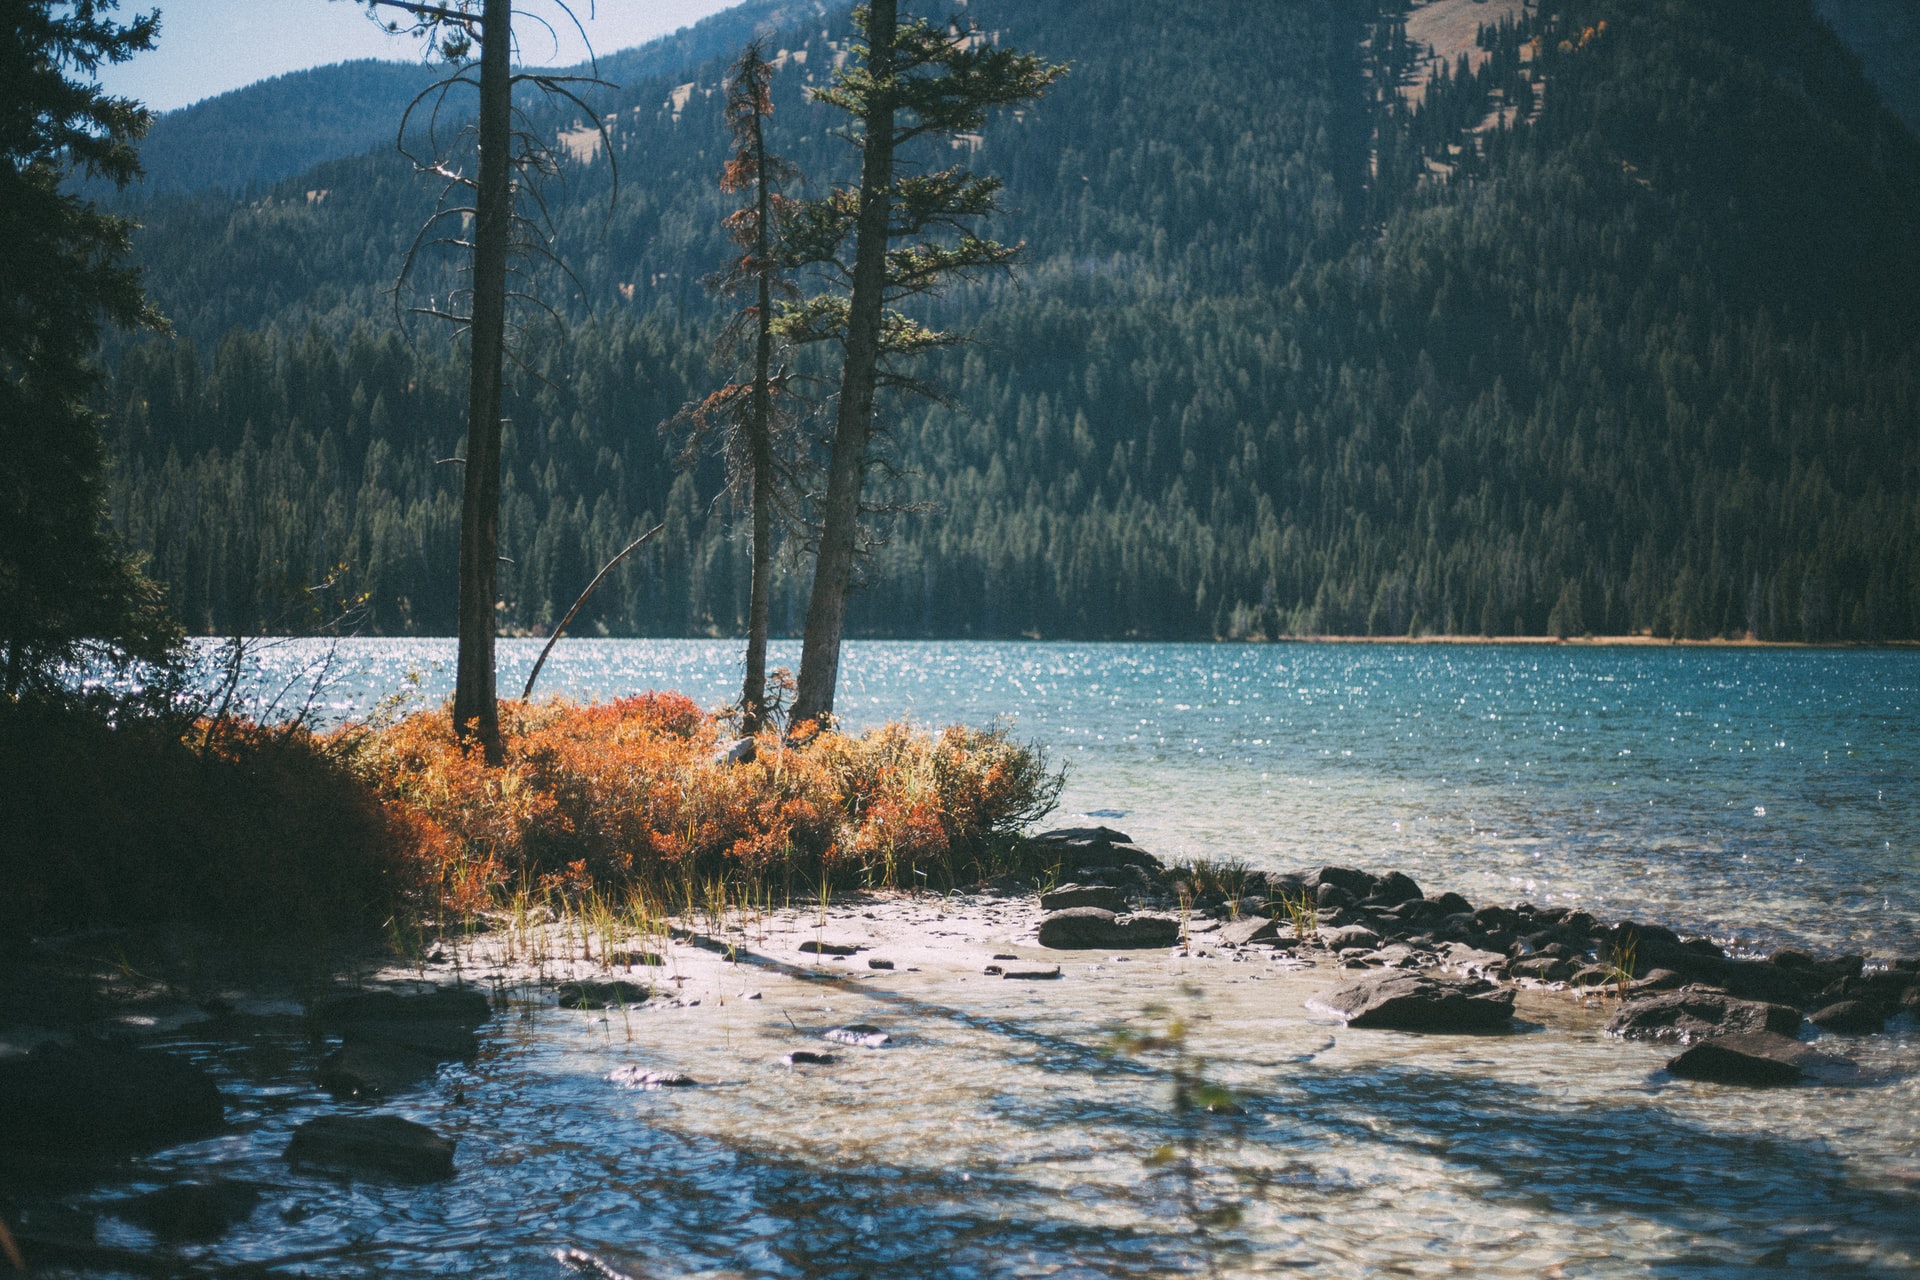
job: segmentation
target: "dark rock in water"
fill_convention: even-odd
[[[1062,970],[1057,966],[1047,969],[1009,969],[1002,972],[1001,977],[1010,980],[1054,980],[1062,978]]]
[[[24,1057],[0,1062],[0,1148],[38,1148],[49,1152],[138,1150],[189,1140],[219,1130],[224,1122],[222,1099],[212,1076],[186,1060],[154,1049],[138,1049],[116,1042],[85,1039],[68,1046],[48,1042]]]
[[[1449,891],[1428,899],[1440,908],[1442,917],[1460,914],[1471,916],[1474,909],[1470,901],[1456,892]]]
[[[1676,991],[1687,985],[1686,977],[1672,970],[1656,968],[1645,971],[1643,976],[1625,986],[1624,994],[1630,998],[1658,992]]]
[[[1372,874],[1352,868],[1333,866],[1324,866],[1302,877],[1303,886],[1309,891],[1317,894],[1322,885],[1333,885],[1355,902],[1372,895],[1375,889],[1376,880]]]
[[[1562,956],[1545,954],[1509,961],[1504,972],[1511,978],[1522,978],[1545,982],[1564,982],[1573,978],[1578,970],[1574,961]]]
[[[1907,988],[1901,998],[1899,1009],[1909,1013],[1920,1013],[1920,985],[1915,985]]]
[[[1354,948],[1375,949],[1382,941],[1380,935],[1373,930],[1358,924],[1323,931],[1319,936],[1322,943],[1330,951],[1338,952]]]
[[[1043,919],[1039,927],[1039,945],[1056,949],[1123,949],[1168,946],[1178,941],[1180,924],[1174,918],[1141,914],[1120,918],[1110,911],[1092,907],[1079,907],[1052,913]]]
[[[1879,1008],[1860,1000],[1843,1000],[1808,1015],[1808,1020],[1828,1031],[1845,1034],[1862,1034],[1877,1033],[1883,1029],[1885,1020]]]
[[[697,1081],[682,1072],[648,1070],[632,1064],[614,1069],[606,1078],[609,1082],[626,1087],[648,1090],[697,1086]]]
[[[783,1061],[788,1065],[830,1065],[839,1061],[835,1055],[808,1050],[795,1050],[783,1055]]]
[[[364,1098],[390,1096],[434,1077],[438,1064],[435,1057],[390,1044],[349,1042],[326,1058],[317,1077],[318,1083],[338,1098]]]
[[[387,991],[353,993],[320,998],[311,1006],[311,1017],[327,1026],[384,1021],[430,1022],[445,1021],[477,1026],[488,1020],[492,1011],[487,995],[475,987],[440,987],[430,992],[416,994]]]
[[[1065,846],[1090,844],[1109,845],[1116,843],[1133,844],[1132,837],[1114,829],[1103,826],[1090,827],[1056,828],[1031,836],[1030,841],[1034,843]]]
[[[1222,924],[1215,937],[1216,944],[1221,946],[1236,947],[1247,945],[1254,942],[1269,941],[1278,937],[1278,926],[1275,920],[1260,915],[1248,915]]]
[[[1811,1076],[1841,1082],[1852,1076],[1851,1064],[1826,1056],[1787,1036],[1768,1032],[1743,1032],[1714,1037],[1695,1044],[1666,1064],[1666,1070],[1678,1077],[1711,1082],[1753,1086],[1791,1085]]]
[[[651,988],[626,981],[600,981],[584,980],[560,984],[558,1002],[561,1008],[595,1010],[611,1007],[628,1007],[644,1003],[651,996]]]
[[[870,970],[892,970],[896,967],[892,960],[880,958],[868,958],[867,965]]]
[[[1788,1006],[1745,1000],[1693,986],[1628,1001],[1618,1010],[1607,1026],[1608,1033],[1630,1039],[1687,1042],[1732,1034],[1764,1032],[1790,1037],[1798,1030],[1802,1018],[1798,1010]]]
[[[141,1226],[165,1242],[206,1242],[215,1240],[251,1216],[261,1197],[260,1187],[248,1182],[216,1181],[172,1185],[110,1207],[113,1215]]]
[[[1393,871],[1375,878],[1373,894],[1395,904],[1423,899],[1424,893],[1412,878],[1399,871]]]
[[[1067,884],[1040,896],[1041,909],[1049,912],[1079,907],[1094,907],[1117,913],[1126,910],[1126,899],[1118,889],[1110,886]]]
[[[854,944],[840,944],[808,939],[799,945],[798,950],[803,953],[833,956],[852,956],[864,948]]]
[[[890,1040],[890,1035],[878,1027],[870,1024],[850,1024],[846,1026],[831,1029],[823,1034],[826,1039],[855,1047],[878,1048],[885,1046]]]
[[[1355,905],[1358,901],[1354,895],[1340,885],[1325,881],[1312,890],[1315,905],[1322,910],[1347,908]]]
[[[444,987],[426,993],[406,994],[389,991],[352,993],[320,999],[311,1006],[311,1016],[324,1027],[335,1029],[348,1041],[388,1044],[437,1059],[471,1058],[479,1046],[474,1030],[491,1016],[491,1005],[485,993],[473,987]]]
[[[455,1144],[426,1126],[392,1115],[353,1116],[328,1114],[301,1124],[295,1131],[284,1155],[290,1163],[352,1174],[364,1174],[405,1182],[429,1182],[453,1177]]]
[[[1309,1002],[1309,1007],[1324,1010],[1344,1019],[1349,1027],[1435,1032],[1468,1032],[1508,1027],[1512,1013],[1513,993],[1488,982],[1418,973],[1394,973],[1355,982],[1338,988]]]
[[[1728,961],[1715,982],[1740,998],[1784,1004],[1803,1004],[1808,992],[1792,971],[1769,961]]]

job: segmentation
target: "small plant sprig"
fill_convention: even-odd
[[[1638,937],[1633,931],[1622,931],[1609,943],[1607,955],[1603,962],[1608,971],[1608,980],[1614,985],[1616,995],[1624,1000],[1628,985],[1636,978]]]
[[[1282,891],[1274,901],[1285,912],[1292,927],[1296,938],[1303,941],[1316,935],[1318,930],[1318,914],[1313,899],[1303,888],[1297,898]]]

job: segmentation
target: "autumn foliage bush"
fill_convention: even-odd
[[[1005,731],[951,727],[935,733],[893,723],[856,736],[802,732],[789,741],[769,727],[757,737],[751,762],[720,760],[724,726],[680,694],[650,693],[605,704],[504,703],[500,712],[507,757],[503,768],[487,769],[476,751],[456,746],[446,710],[422,711],[390,725],[341,731],[360,773],[385,802],[411,815],[443,903],[456,910],[477,907],[502,890],[521,887],[612,888],[624,883],[739,878],[813,886],[825,883],[905,884],[951,883],[986,869],[1024,825],[1050,810],[1061,783],[1036,749],[1012,742]]]

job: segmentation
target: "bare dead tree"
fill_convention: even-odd
[[[614,153],[605,123],[578,91],[606,83],[595,78],[513,70],[514,0],[448,0],[434,4],[406,0],[358,0],[387,31],[420,36],[453,68],[448,76],[411,102],[400,123],[400,146],[420,171],[445,181],[438,204],[417,234],[402,266],[395,299],[425,248],[448,248],[465,257],[466,286],[412,310],[452,321],[467,335],[470,352],[469,396],[460,544],[457,663],[453,716],[456,734],[464,741],[478,741],[489,764],[503,761],[496,693],[495,645],[504,362],[527,368],[511,341],[516,307],[557,318],[557,311],[528,285],[529,261],[549,262],[573,278],[553,252],[553,226],[544,188],[561,174],[558,154],[515,115],[514,92],[524,84],[579,108],[592,123],[611,164]],[[464,87],[478,93],[478,118],[445,135],[442,119],[451,94]],[[582,34],[586,35],[567,0],[546,0]],[[409,127],[425,109],[424,146],[409,141]],[[477,150],[477,173],[465,166],[466,145]]]

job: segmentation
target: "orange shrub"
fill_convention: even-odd
[[[721,726],[683,695],[651,693],[600,705],[503,703],[504,766],[488,770],[475,750],[456,747],[447,710],[421,712],[389,726],[348,730],[362,774],[389,800],[415,814],[449,906],[515,882],[569,889],[639,879],[748,875],[902,882],[915,870],[950,880],[986,858],[994,846],[1049,809],[1061,783],[1037,750],[1010,742],[1005,732],[950,728],[936,735],[894,723],[852,738],[828,732],[792,746],[771,728],[758,736],[754,761],[737,765],[717,761]]]

